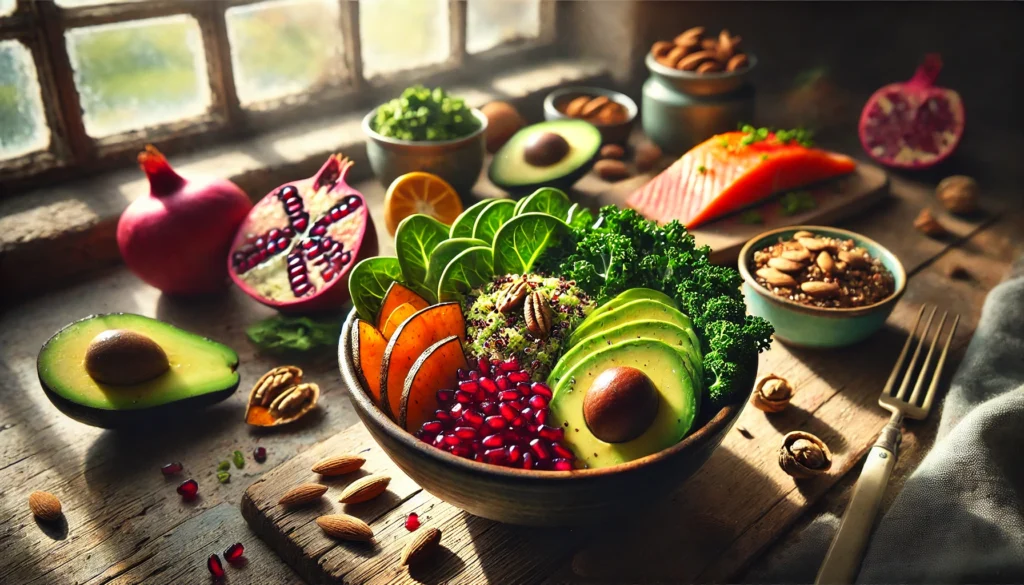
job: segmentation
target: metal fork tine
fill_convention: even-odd
[[[922,305],[919,312],[913,328],[910,333],[905,342],[901,352],[882,392],[882,395],[891,396],[897,378],[907,354],[910,346],[913,340],[917,329],[920,325],[921,320],[927,305]]]
[[[937,306],[933,306],[921,335],[909,364],[898,392],[896,398],[901,401],[905,401],[910,382],[915,370],[915,366],[919,357],[921,349],[926,337],[927,333],[930,329],[933,319],[937,310]],[[914,333],[916,334],[916,328]]]
[[[948,353],[952,341],[959,322],[960,316],[956,314],[942,351],[939,357],[930,385],[926,394],[922,408],[927,412],[930,410],[934,397]]]
[[[929,368],[939,338],[941,334],[948,316],[948,311],[945,311],[935,331],[927,354],[926,355],[909,400],[909,404],[917,405]],[[922,335],[922,343],[923,343],[929,331],[925,331]]]

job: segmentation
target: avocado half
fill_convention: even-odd
[[[55,334],[42,346],[37,361],[37,370],[41,385],[50,401],[67,416],[89,425],[110,428],[155,422],[224,400],[234,392],[239,384],[238,357],[235,351],[226,346],[158,320],[134,314],[116,313],[89,316],[66,326]],[[86,369],[86,355],[93,340],[102,333],[116,330],[133,332],[149,338],[159,346],[166,355],[168,369],[148,381],[126,385],[113,385],[96,381]]]
[[[545,186],[567,189],[588,172],[593,165],[602,143],[601,135],[597,128],[588,122],[575,119],[565,119],[541,122],[522,128],[507,141],[495,155],[489,169],[488,176],[495,185],[513,194],[526,194]],[[567,151],[558,151],[559,160],[543,165],[534,164],[528,161],[535,158],[529,150],[541,138],[550,134],[558,135],[568,144]]]

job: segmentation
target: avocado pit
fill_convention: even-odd
[[[169,362],[165,351],[151,338],[133,331],[122,329],[114,329],[101,332],[90,342],[85,354],[84,366],[89,376],[99,383],[122,386],[137,384],[151,380],[165,373],[169,368]]]
[[[644,433],[651,425],[657,413],[659,402],[658,393],[649,377],[642,370],[624,365],[605,370],[594,381],[586,393],[583,404],[583,413],[586,424],[595,437],[607,443],[623,443],[635,439]]]
[[[528,164],[538,167],[547,167],[556,164],[565,158],[571,148],[568,142],[562,135],[549,131],[538,132],[531,136],[524,146],[524,158]]]

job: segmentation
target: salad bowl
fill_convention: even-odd
[[[598,523],[618,515],[636,512],[636,506],[653,504],[667,496],[706,462],[731,428],[753,389],[754,378],[742,382],[742,391],[735,393],[735,400],[714,412],[704,413],[694,424],[694,430],[680,442],[659,452],[625,463],[599,469],[582,469],[570,471],[541,471],[506,468],[460,458],[422,442],[384,414],[374,402],[356,374],[351,336],[358,315],[353,308],[344,323],[339,346],[339,365],[345,389],[360,419],[373,438],[400,469],[427,491],[442,500],[476,516],[511,524],[535,526],[569,526]]]

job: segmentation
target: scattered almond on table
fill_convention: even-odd
[[[920,213],[914,221],[914,226],[917,230],[930,237],[935,238],[942,238],[950,234],[949,230],[936,219],[929,209],[925,208]]]
[[[370,541],[373,537],[373,530],[367,523],[360,519],[346,514],[332,514],[318,517],[315,522],[327,535],[338,539],[354,541]]]
[[[361,468],[365,462],[364,458],[357,455],[346,454],[324,459],[315,464],[312,468],[313,472],[327,477],[331,477],[343,475],[351,473]]]
[[[59,519],[62,515],[62,506],[58,498],[51,493],[40,491],[35,491],[29,495],[29,507],[34,516],[41,520],[51,522]]]
[[[621,160],[607,159],[603,159],[594,164],[594,169],[598,176],[606,181],[615,182],[631,176],[627,167]]]
[[[353,504],[365,502],[375,498],[387,490],[391,478],[385,475],[371,475],[359,479],[350,484],[343,492],[339,501],[346,504]]]
[[[324,485],[313,483],[304,483],[292,488],[279,499],[278,504],[287,507],[295,507],[304,505],[320,499],[326,492],[328,488]]]
[[[440,530],[434,527],[430,527],[415,534],[411,539],[404,549],[401,555],[401,566],[414,566],[426,560],[433,555],[439,547],[442,534]]]
[[[716,36],[706,36],[706,27],[698,26],[684,31],[672,41],[659,41],[652,44],[651,53],[658,63],[674,69],[702,74],[738,71],[749,67],[749,57],[741,51],[742,37],[733,35],[727,30],[723,30]]]

